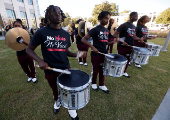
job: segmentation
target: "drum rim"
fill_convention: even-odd
[[[59,83],[59,77],[64,74],[61,73],[57,78],[57,85],[63,89],[68,90],[72,91],[71,90],[79,91],[84,90],[89,84],[90,86],[91,81],[91,77],[85,72],[81,70],[78,71],[81,71],[87,74],[89,79],[87,83],[82,86],[76,87],[71,87],[65,86]],[[77,69],[68,69],[71,70],[79,70]]]
[[[114,54],[117,55],[118,55],[126,59],[124,60],[126,61],[122,61],[124,62],[128,61],[126,57],[125,56],[118,54]],[[108,58],[109,57],[105,56],[105,60],[106,59],[110,61],[114,61],[106,58]],[[108,53],[110,55],[114,53]],[[120,61],[116,61],[114,62],[118,62]],[[114,58],[113,57],[113,59],[114,59]]]

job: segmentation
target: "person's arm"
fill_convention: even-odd
[[[30,42],[26,49],[26,53],[31,57],[38,62],[40,68],[44,70],[48,68],[48,64],[47,63],[43,61],[44,60],[40,58],[34,51],[36,48],[36,46],[35,46],[31,43]]]
[[[90,47],[91,47],[91,48],[94,53],[98,53],[99,51],[92,45],[88,42],[88,40],[91,36],[88,34],[87,34],[82,38],[81,42]]]
[[[116,43],[121,42],[119,36],[120,32],[119,34],[119,31],[116,30],[113,35],[113,37],[117,39],[116,42],[118,42]],[[127,46],[128,44],[124,41],[123,43],[122,41],[122,45],[123,45]]]
[[[69,50],[68,48],[67,55],[67,56],[72,57],[77,57],[77,54],[70,51]]]

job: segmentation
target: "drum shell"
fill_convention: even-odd
[[[158,56],[159,56],[162,46],[161,45],[153,44],[148,44],[150,43],[146,44],[146,48],[148,48],[151,52],[151,56],[157,57]]]
[[[59,78],[57,78],[57,84],[60,97],[61,101],[61,105],[66,108],[69,109],[77,110],[82,108],[89,102],[90,98],[90,89],[91,83],[90,76],[88,81],[85,85],[78,87],[68,87],[63,85],[59,83]]]
[[[119,62],[121,61],[116,61],[107,59],[107,58],[106,56],[104,61],[103,68],[103,73],[105,76],[120,77],[123,75],[127,62],[127,58],[125,61]],[[123,57],[125,56],[119,55]]]
[[[131,62],[133,62],[140,65],[144,65],[148,64],[149,58],[151,54],[151,52],[146,53],[142,52],[140,52],[136,50],[133,49],[132,51],[131,58]],[[148,48],[137,47],[139,48],[146,49]],[[147,51],[148,51],[149,50],[147,50]]]

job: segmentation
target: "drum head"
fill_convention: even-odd
[[[108,54],[115,57],[113,58],[111,58],[106,56],[106,58],[112,61],[116,61],[123,62],[127,60],[124,56],[117,54]]]
[[[58,82],[64,86],[71,87],[79,87],[85,85],[87,82],[88,84],[89,79],[89,75],[86,73],[82,71],[78,70],[68,70],[72,73],[70,74],[61,74],[58,78]]]
[[[150,54],[152,52],[146,48],[142,47],[134,47],[133,50],[136,51],[146,54]]]

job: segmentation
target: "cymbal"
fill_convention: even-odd
[[[79,24],[78,29],[78,33],[80,37],[84,37],[85,35],[85,22],[83,21],[82,20]]]
[[[115,28],[119,27],[118,26],[117,22],[115,21],[111,27],[111,28],[110,32],[112,36],[115,31]]]
[[[24,42],[29,43],[30,42],[30,38],[29,34],[25,29],[19,28],[13,28],[11,29],[6,33],[5,38],[5,42],[8,46],[9,47],[14,50],[19,51],[24,50],[27,46],[27,45],[22,43],[18,43],[16,39],[18,38],[16,37],[22,37],[24,41]]]
[[[86,20],[85,25],[85,35],[89,33],[88,32],[90,31],[89,25],[88,27],[88,22]]]

